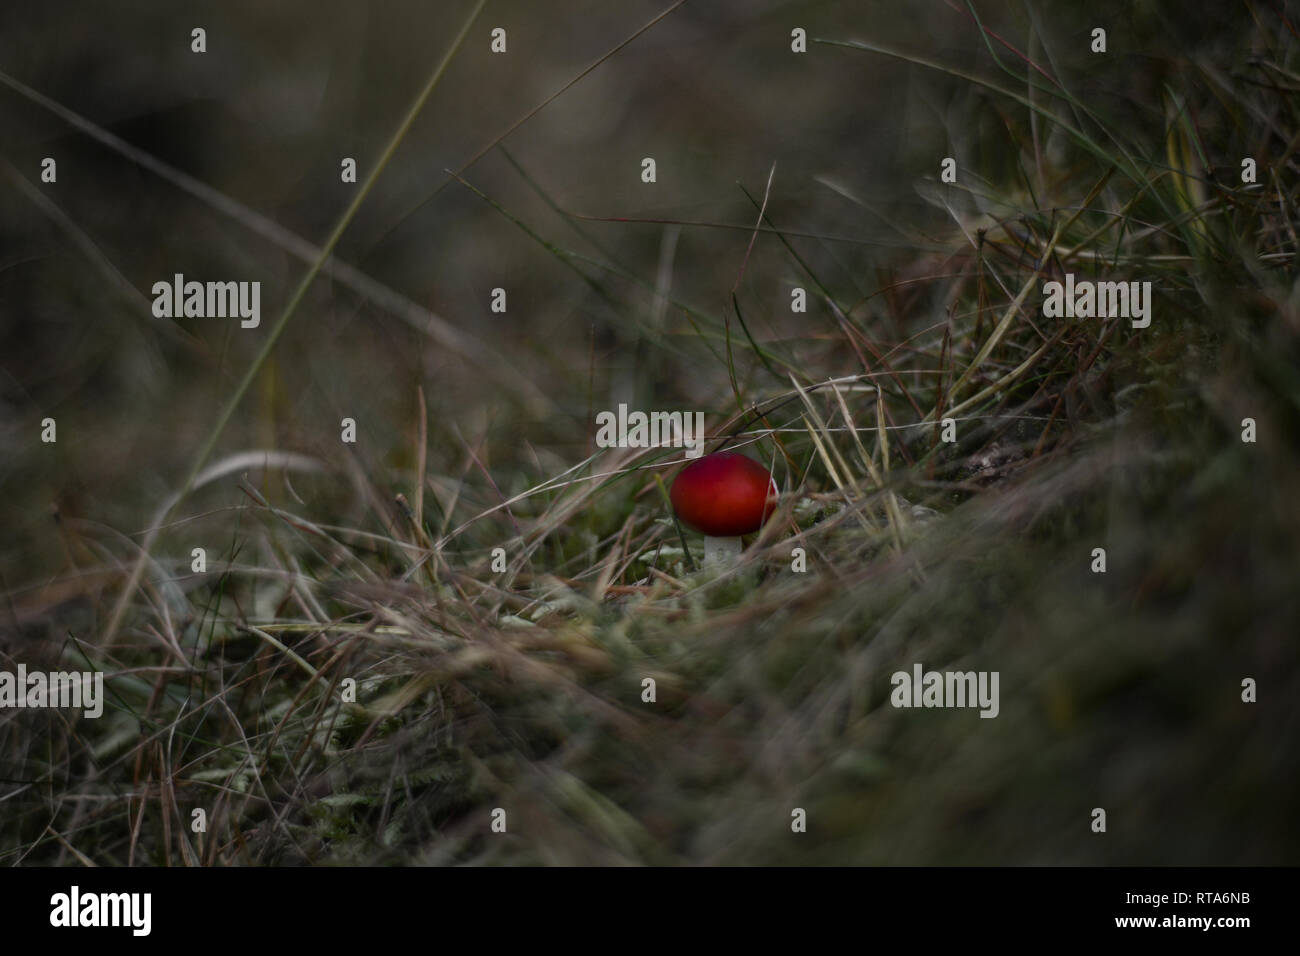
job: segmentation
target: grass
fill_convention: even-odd
[[[467,407],[448,417],[422,385],[409,391],[399,423],[358,450],[326,437],[248,454],[215,449],[246,393],[276,415],[275,342],[386,166],[376,164],[241,379],[233,379],[189,473],[139,534],[73,521],[61,533],[69,558],[60,574],[7,581],[0,662],[104,671],[110,700],[98,722],[60,711],[14,711],[0,719],[0,863],[63,864],[1295,863],[1299,673],[1296,662],[1300,333],[1296,294],[1296,45],[1285,20],[1254,7],[1257,23],[1231,39],[1253,55],[1230,64],[1213,43],[1150,71],[1164,80],[1140,123],[1109,99],[1084,96],[1046,52],[1065,42],[1035,21],[1034,56],[989,33],[972,7],[964,36],[973,67],[844,36],[819,39],[818,56],[928,72],[997,120],[978,164],[961,160],[957,184],[919,177],[929,209],[909,220],[837,186],[836,201],[892,231],[850,283],[837,227],[787,229],[781,169],[737,192],[749,220],[645,216],[686,236],[725,233],[746,243],[715,275],[713,309],[674,291],[667,249],[630,257],[601,217],[566,206],[522,156],[498,150],[511,177],[486,187],[464,163],[445,190],[480,203],[568,275],[650,375],[690,376],[710,415],[711,449],[738,448],[775,468],[781,507],[732,571],[695,571],[700,538],[674,525],[662,492],[683,457],[676,450],[593,449],[553,422],[553,442],[524,426],[538,410],[523,387],[505,392],[514,416]],[[1150,280],[1156,290],[1150,329],[1117,320],[1043,318],[1041,285],[1069,271],[1082,278]],[[1001,715],[890,707],[890,674],[919,662],[929,669],[999,671]],[[760,306],[756,274],[766,269],[807,290],[814,309],[785,323]],[[451,59],[448,55],[383,155],[388,160]],[[1259,182],[1240,182],[1243,141],[1258,164]],[[192,541],[208,541],[206,571],[191,570]],[[600,370],[593,356],[565,374],[591,382]],[[1245,677],[1259,681],[1258,703],[1241,702]],[[566,363],[537,342],[538,368]],[[807,810],[807,833],[791,833],[792,809]],[[1094,807],[1107,809],[1107,833],[1091,832]],[[1106,548],[1106,574],[1091,573],[1096,547]],[[792,570],[792,548],[804,548],[808,572]],[[494,809],[506,810],[507,833],[491,831]],[[956,420],[957,442],[940,440],[945,418]],[[1243,418],[1256,421],[1257,441],[1242,442]]]

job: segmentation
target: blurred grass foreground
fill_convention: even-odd
[[[105,711],[0,706],[0,864],[1274,864],[1298,862],[1300,336],[1298,23],[1284,4],[1050,3],[488,3],[135,3],[4,5],[0,28],[0,671],[102,673]],[[680,448],[599,447],[594,418],[620,408],[704,413],[710,450],[740,451],[774,470],[780,504],[735,566],[697,567],[703,538],[674,522],[664,494],[685,459]],[[157,313],[152,287],[179,275],[198,282],[260,282],[261,322]],[[893,675],[920,671],[997,673],[998,711],[895,706]],[[1045,306],[1051,282],[1150,288],[1148,319]]]

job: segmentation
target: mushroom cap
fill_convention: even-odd
[[[767,469],[750,458],[736,452],[719,452],[702,457],[687,466],[676,476],[669,497],[679,520],[711,537],[733,537],[757,531],[776,507],[777,488]]]

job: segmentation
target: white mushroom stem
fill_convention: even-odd
[[[738,559],[742,550],[742,537],[720,537],[706,536],[704,540],[704,563],[721,565],[734,564]]]

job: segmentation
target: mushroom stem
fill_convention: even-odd
[[[722,537],[706,536],[704,540],[704,564],[732,565],[738,560],[742,550],[742,540],[740,536],[730,537]]]

